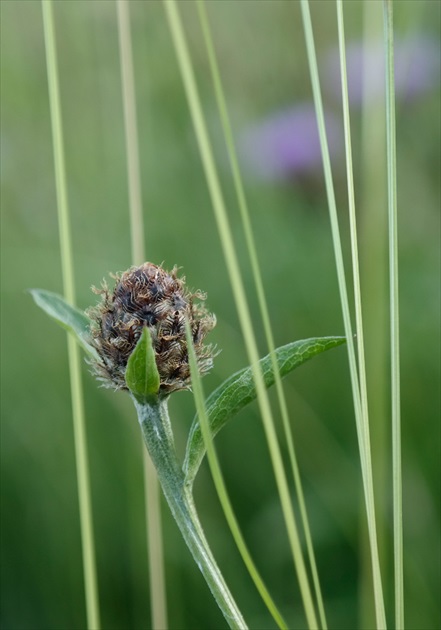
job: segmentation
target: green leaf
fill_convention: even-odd
[[[131,392],[139,402],[143,403],[157,396],[160,384],[160,377],[157,369],[154,350],[149,329],[146,325],[135,348],[129,358],[127,365],[125,378],[128,387]]]
[[[98,354],[91,344],[90,325],[90,321],[86,314],[70,304],[61,296],[55,293],[49,291],[38,289],[32,289],[30,292],[36,304],[63,328],[73,334],[79,343],[88,355],[98,360]]]
[[[257,395],[251,367],[247,367],[234,374],[216,389],[206,400],[206,408],[211,430],[213,437],[224,427],[226,423],[244,407],[255,399]],[[345,337],[323,337],[296,341],[276,349],[275,352],[281,377],[285,376],[294,369],[313,357],[325,351],[345,343]],[[187,485],[192,485],[197,472],[205,454],[205,447],[197,415],[191,427],[187,444],[183,469]],[[266,387],[273,385],[275,378],[270,354],[259,361]]]

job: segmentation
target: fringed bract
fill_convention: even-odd
[[[139,267],[132,267],[121,274],[113,276],[117,284],[111,292],[104,280],[101,289],[93,288],[94,292],[101,295],[101,302],[87,312],[92,322],[93,343],[101,360],[93,364],[97,376],[108,386],[126,390],[125,373],[128,359],[141,335],[144,326],[149,326],[160,380],[160,395],[167,395],[171,392],[190,388],[190,372],[184,321],[188,319],[192,333],[200,373],[204,374],[211,369],[213,362],[213,346],[203,344],[206,335],[216,324],[215,316],[209,313],[202,303],[206,296],[199,291],[192,293],[185,288],[185,278],[177,278],[177,266],[169,273],[159,266],[147,262]]]

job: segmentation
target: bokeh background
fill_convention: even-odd
[[[41,7],[39,1],[1,1],[2,336],[2,447],[1,625],[6,630],[69,630],[86,628],[66,341],[64,332],[37,309],[26,290],[35,286],[62,293],[52,150]],[[211,1],[208,9],[240,158],[277,345],[309,336],[342,334],[343,330],[320,159],[316,152],[316,132],[309,122],[311,93],[299,4],[295,1]],[[441,625],[439,608],[440,304],[440,183],[439,2],[412,1],[396,3],[397,64],[404,63],[397,89],[397,133],[401,303],[405,585],[407,628],[436,629]],[[163,7],[156,1],[130,2],[148,260],[182,266],[190,286],[208,291],[208,305],[219,317],[212,339],[222,351],[204,385],[207,393],[247,362],[198,151]],[[126,166],[116,8],[112,1],[54,2],[78,306],[85,308],[96,300],[89,289],[111,271],[124,270],[131,263]],[[368,627],[371,620],[363,513],[357,445],[345,349],[341,347],[310,362],[286,379],[286,390],[330,628]],[[127,396],[99,388],[85,365],[83,371],[102,624],[105,630],[149,629],[150,613],[142,476],[142,447],[134,411]],[[381,39],[381,2],[350,2],[345,8],[347,39],[353,46],[351,92],[355,173],[368,336],[367,341],[382,554],[389,622],[393,627],[389,399],[381,379],[388,376],[384,259],[383,224],[386,216],[381,64],[372,52],[375,86],[366,96],[364,110],[356,94],[362,75],[357,53],[366,25]],[[292,627],[304,627],[305,622],[257,407],[249,406],[216,440],[228,488],[243,531],[267,584]],[[164,503],[163,515],[170,628],[225,628],[224,622]],[[262,354],[266,352],[236,203],[196,10],[192,2],[179,2],[250,299]],[[206,464],[196,481],[196,500],[209,541],[250,628],[273,628],[237,553],[217,501]],[[337,44],[335,4],[315,1],[312,10],[344,244],[348,253],[347,207],[338,77],[333,60]],[[195,411],[190,393],[177,393],[169,402],[180,453]]]

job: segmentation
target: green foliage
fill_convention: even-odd
[[[251,367],[247,367],[232,375],[209,396],[206,402],[211,431],[214,436],[243,408],[256,398],[256,390]],[[158,393],[160,380],[149,330],[145,327],[134,351],[128,361],[126,375],[127,386],[140,403],[144,402]],[[73,334],[86,352],[97,359],[97,353],[90,343],[90,321],[85,313],[67,303],[62,296],[46,290],[34,289],[30,291],[36,304],[63,328]],[[292,342],[276,349],[276,356],[281,377],[283,377],[313,357],[346,342],[344,337],[328,337],[314,338]],[[183,466],[187,484],[191,486],[206,452],[198,418],[196,416],[191,427],[186,449],[185,461]],[[267,389],[273,385],[275,378],[270,354],[259,361]]]
[[[96,351],[90,343],[90,321],[86,314],[75,307],[69,305],[63,297],[55,293],[39,289],[32,289],[30,292],[36,304],[64,329],[73,334],[78,342],[88,355],[98,360],[99,358]],[[155,355],[152,345],[150,333],[146,326],[127,364],[126,379],[127,385],[132,393],[139,401],[143,402],[158,393],[160,381],[160,377],[156,366]]]
[[[156,366],[155,355],[149,330],[146,325],[138,342],[128,361],[126,371],[126,383],[131,392],[140,403],[146,402],[150,399],[158,394],[160,383],[160,376]]]
[[[224,427],[226,423],[244,407],[255,399],[257,395],[251,367],[247,367],[239,371],[224,382],[208,397],[206,402],[208,419],[213,437]],[[276,349],[276,356],[281,377],[285,376],[294,369],[313,357],[325,351],[345,343],[345,337],[323,337],[296,341],[285,345]],[[196,417],[191,428],[187,444],[184,468],[187,484],[192,485],[205,453],[205,446],[198,418]],[[274,384],[275,377],[270,354],[259,361],[267,389]]]
[[[2,7],[2,249],[2,493],[2,621],[5,628],[36,628],[86,627],[77,496],[72,440],[71,403],[65,339],[31,305],[27,287],[46,287],[62,294],[47,84],[40,2],[3,2]],[[418,100],[397,102],[401,267],[402,387],[406,572],[406,628],[440,628],[438,543],[439,537],[439,441],[440,437],[439,286],[440,94],[436,81]],[[144,235],[149,261],[181,264],[193,285],[207,289],[209,304],[219,320],[212,339],[222,351],[205,383],[220,383],[248,363],[241,338],[191,124],[162,3],[131,3],[143,194],[147,223]],[[112,269],[125,269],[132,263],[127,215],[127,175],[121,99],[121,75],[115,5],[106,2],[60,3],[55,6],[69,200],[71,205],[77,304],[93,303],[89,288]],[[360,478],[346,355],[345,347],[285,380],[286,403],[295,422],[295,437],[330,628],[374,627],[375,620],[360,622],[360,608],[369,607],[370,595],[360,597],[360,575],[368,555],[360,544]],[[130,399],[99,387],[83,365],[95,524],[104,628],[131,630],[143,627],[150,616],[146,559],[141,446]],[[244,182],[277,345],[288,341],[341,330],[341,316],[321,172],[293,180],[265,181],[247,175]],[[206,3],[236,141],[247,127],[312,98],[299,2]],[[357,170],[361,265],[371,419],[379,505],[383,510],[382,544],[386,568],[390,563],[390,458],[389,395],[382,384],[388,382],[387,277],[384,273],[385,170],[382,104],[371,93],[368,121],[356,106],[351,112]],[[228,461],[224,473],[239,522],[290,627],[304,627],[275,495],[263,432],[258,427],[254,403],[216,444],[221,461]],[[225,623],[178,534],[167,541],[166,568],[170,628],[224,628]],[[228,582],[252,628],[274,627],[231,546],[231,532],[220,524],[217,495],[204,478],[195,492],[201,521],[213,547],[222,551]],[[216,114],[207,58],[194,4],[178,3],[192,34],[191,50],[217,156],[221,158],[221,177],[228,187],[230,176]],[[396,4],[397,35],[437,36],[441,5],[414,1]],[[334,2],[311,7],[321,76],[327,80],[326,62],[337,45]],[[358,41],[362,27],[361,10],[376,14],[366,25],[375,42],[382,37],[382,4],[345,2],[347,41]],[[195,409],[191,395],[182,392],[171,400],[177,452],[184,453],[187,422]],[[225,192],[247,286],[252,294],[243,236],[230,185]],[[335,158],[334,180],[344,230],[347,193],[343,154]],[[341,117],[341,103],[327,87],[326,111]],[[388,611],[393,611],[391,572],[385,572]],[[165,532],[176,531],[167,509],[162,510]],[[20,375],[25,359],[29,376],[25,393]],[[248,422],[255,420],[257,429],[248,435]],[[261,326],[253,301],[253,320]],[[244,441],[250,439],[244,458]]]
[[[203,571],[208,583],[231,627],[245,627],[242,617],[225,585],[219,588],[219,581],[223,579],[202,537],[199,545],[194,545],[194,528],[198,530],[196,513],[189,505],[183,510],[175,508],[186,503],[179,477],[171,473],[180,469],[175,461],[174,449],[169,447],[173,440],[168,445],[166,458],[153,459],[166,496],[179,527],[198,565],[204,567]],[[161,424],[167,415],[166,410],[161,414],[158,399],[160,376],[157,368],[155,354],[149,329],[145,326],[136,346],[128,360],[125,376],[127,386],[138,403],[137,407],[143,432],[149,452],[153,456],[158,450],[156,445],[157,433],[150,427],[153,417]],[[248,367],[238,372],[224,382],[207,400],[207,416],[213,436],[241,409],[256,398],[257,392],[252,368]],[[89,352],[94,350],[89,344],[90,322],[86,315],[69,305],[61,296],[40,290],[33,290],[32,294],[36,303],[59,324],[74,335],[79,343]],[[275,350],[276,360],[282,377],[314,356],[344,343],[345,337],[327,337],[303,340],[291,343]],[[191,490],[192,483],[206,451],[200,424],[197,417],[192,426],[187,446],[184,471],[187,490]],[[275,374],[271,355],[266,355],[259,363],[266,388],[274,384]],[[253,564],[252,572],[276,619],[280,619],[280,627],[287,627],[272,600]],[[189,360],[193,359],[192,373],[198,372],[194,355],[190,352]],[[168,419],[161,429],[166,436],[169,425]],[[190,331],[187,329],[187,340],[191,340]],[[245,547],[247,560],[252,561]],[[204,558],[210,558],[205,567]],[[241,546],[245,546],[240,533]],[[193,532],[189,537],[187,529]],[[147,414],[147,420],[142,420]],[[159,451],[164,454],[163,448]]]
[[[206,402],[212,436],[216,435],[232,417],[256,398],[256,390],[251,367],[246,367],[234,374],[218,387],[208,398]],[[141,402],[157,394],[159,389],[160,378],[156,365],[149,327],[145,327],[133,353],[130,357],[127,366],[126,379],[127,385],[134,396]],[[98,354],[90,344],[90,321],[85,313],[67,303],[62,296],[46,290],[32,289],[30,292],[36,304],[63,328],[73,334],[84,350],[96,359]],[[281,377],[283,377],[313,357],[321,353],[344,343],[345,337],[328,337],[314,338],[292,342],[276,349],[276,356]],[[205,453],[205,448],[197,416],[193,422],[188,439],[184,464],[184,469],[187,483],[192,483]],[[275,378],[270,354],[259,361],[267,389],[273,385]]]
[[[86,314],[75,307],[67,303],[63,297],[55,293],[40,289],[32,289],[30,292],[36,304],[63,328],[75,336],[78,342],[88,355],[95,359],[98,359],[97,352],[90,343],[90,321]]]

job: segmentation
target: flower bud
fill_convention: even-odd
[[[199,370],[202,375],[211,369],[213,362],[213,347],[203,343],[206,334],[215,326],[216,317],[208,312],[202,303],[206,296],[198,291],[192,294],[185,286],[185,278],[177,278],[177,266],[169,273],[159,266],[147,262],[139,267],[132,267],[121,274],[113,276],[116,282],[112,293],[104,280],[101,289],[93,288],[94,292],[101,295],[101,302],[87,312],[91,320],[93,344],[101,360],[93,363],[95,373],[107,386],[126,390],[125,373],[128,360],[140,337],[145,326],[149,327],[157,367],[160,377],[160,395],[165,396],[172,392],[190,387],[190,372],[184,320],[188,319],[193,339]],[[195,304],[195,298],[201,302]]]

